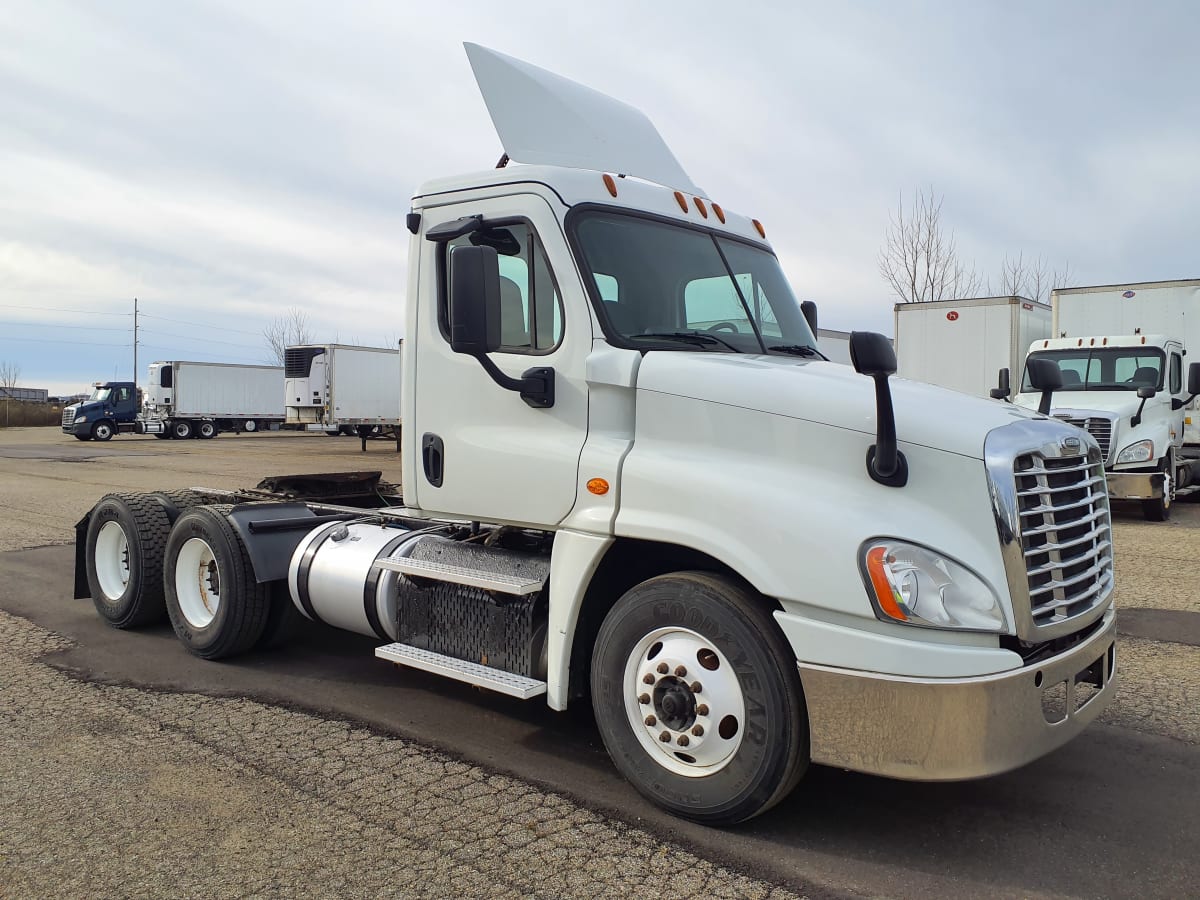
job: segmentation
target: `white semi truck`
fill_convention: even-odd
[[[1051,336],[1051,307],[1024,297],[1003,296],[920,303],[900,303],[895,305],[895,345],[899,376],[936,385],[980,397],[986,397],[996,382],[996,372],[1003,367],[1018,372],[1031,342]]]
[[[412,199],[401,406],[404,424],[403,491],[371,511],[309,500],[273,501],[262,491],[214,495],[109,494],[78,524],[76,588],[116,628],[169,617],[181,642],[199,657],[222,658],[273,642],[290,613],[376,638],[376,657],[559,709],[589,701],[615,766],[649,799],[676,814],[715,825],[745,820],[784,798],[812,762],[919,781],[972,778],[1011,770],[1066,743],[1109,703],[1116,686],[1111,535],[1099,447],[1084,431],[1022,409],[902,380],[890,382],[896,356],[882,335],[853,335],[854,368],[824,361],[760,224],[715,202],[691,181],[648,120],[633,108],[523,62],[468,44],[467,52],[511,166],[425,183]]]
[[[363,438],[383,430],[400,430],[401,355],[398,350],[339,344],[289,345],[285,350],[285,395],[287,424],[333,435],[356,433]]]
[[[1088,431],[1097,441],[1104,457],[1110,497],[1140,502],[1147,520],[1166,521],[1177,498],[1200,492],[1200,362],[1188,362],[1188,354],[1200,351],[1200,280],[1177,281],[1056,289],[1052,294],[1054,337],[1032,342],[1027,360],[1044,360],[1056,366],[1063,385],[1052,395],[1049,413]],[[1014,402],[1032,409],[1040,407],[1042,395],[1030,385],[1027,372]]]

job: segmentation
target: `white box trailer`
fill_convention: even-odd
[[[990,389],[996,386],[998,369],[1009,368],[1014,382],[1019,379],[1024,358],[1032,342],[1051,336],[1051,306],[1018,296],[1007,296],[918,303],[903,303],[895,305],[895,346],[899,376],[925,382],[980,397],[988,397]]]
[[[398,350],[338,344],[293,345],[286,348],[284,393],[287,423],[333,434],[359,433],[362,437],[378,429],[396,429],[400,424],[400,354]]]
[[[850,332],[823,328],[817,330],[818,349],[829,361],[847,365],[851,364],[849,350]]]
[[[284,418],[282,398],[284,369],[276,366],[231,364],[196,361],[158,361],[150,364],[141,431],[166,437],[183,438],[193,437],[212,438],[219,430],[254,431],[282,423]]]

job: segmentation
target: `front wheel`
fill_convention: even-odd
[[[112,439],[114,432],[114,427],[111,421],[103,420],[94,424],[91,430],[91,438],[100,442],[106,442]]]
[[[806,769],[808,761],[807,713],[793,653],[773,620],[766,600],[733,580],[708,573],[688,572],[657,577],[634,587],[617,602],[601,626],[592,657],[591,683],[595,715],[603,741],[619,771],[649,800],[677,815],[710,825],[732,824],[758,815],[786,796]]]
[[[1172,495],[1174,488],[1174,482],[1173,461],[1169,455],[1163,462],[1159,469],[1167,474],[1164,483],[1162,497],[1142,501],[1142,507],[1144,518],[1149,521],[1162,522],[1169,520],[1172,506]]]

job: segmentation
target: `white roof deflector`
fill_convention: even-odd
[[[639,110],[583,85],[514,58],[472,43],[465,43],[465,49],[483,97],[506,154],[515,162],[570,167],[635,176],[695,195],[704,195],[682,168],[651,121]]]

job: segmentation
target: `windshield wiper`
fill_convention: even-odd
[[[808,357],[819,357],[822,359],[828,359],[813,347],[806,345],[772,345],[767,347],[767,351],[776,351],[793,355]]]
[[[722,339],[709,334],[694,332],[677,331],[679,332],[646,333],[628,336],[633,339],[644,338],[666,340],[676,340],[686,342],[698,346],[721,345],[734,352],[742,352],[738,348]]]

